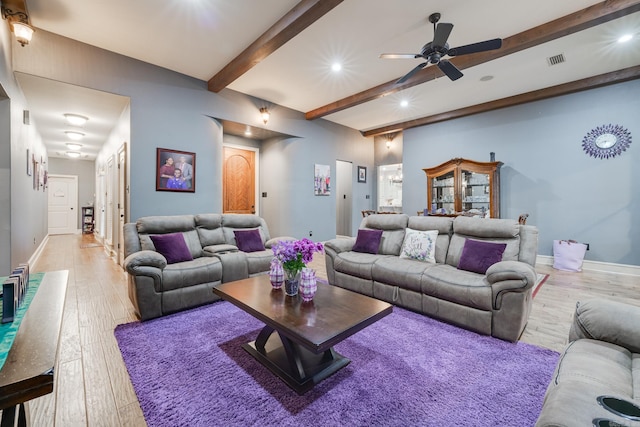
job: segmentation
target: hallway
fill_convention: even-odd
[[[102,246],[97,245],[93,235],[71,234],[50,236],[43,253],[32,268],[33,272],[42,271],[69,270],[69,278],[55,380],[55,392],[29,402],[32,426],[146,426],[145,422],[114,336],[112,331],[116,325],[137,320],[128,297],[126,273],[108,257]]]

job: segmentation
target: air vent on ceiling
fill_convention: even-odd
[[[549,66],[552,66],[560,64],[566,62],[564,55],[565,54],[559,54],[547,58],[547,62]]]

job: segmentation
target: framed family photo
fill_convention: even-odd
[[[358,178],[359,179],[357,179],[359,183],[366,183],[367,174],[367,170],[366,167],[360,166],[357,167]]]
[[[156,173],[156,191],[195,192],[195,179],[196,157],[195,153],[167,149],[161,148],[157,148]]]

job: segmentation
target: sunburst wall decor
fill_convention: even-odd
[[[627,129],[619,125],[609,124],[597,127],[589,132],[583,139],[582,146],[585,152],[591,156],[596,158],[605,159],[612,158],[620,154],[628,148],[631,143],[631,134]]]

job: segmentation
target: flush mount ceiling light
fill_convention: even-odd
[[[73,158],[79,158],[81,155],[81,153],[76,151],[67,151],[66,154],[68,157]]]
[[[84,134],[79,132],[73,131],[65,131],[65,133],[69,139],[74,140],[79,140],[83,138],[84,136]]]
[[[82,145],[81,144],[73,143],[67,143],[66,145],[68,149],[72,150],[73,151],[79,151],[82,147]]]
[[[1,11],[3,19],[9,20],[11,30],[15,35],[17,40],[23,47],[31,41],[34,30],[30,25],[29,18],[24,0],[2,0]]]
[[[260,113],[263,121],[265,125],[266,125],[270,117],[270,114],[267,108],[266,107],[262,107],[261,109],[260,107]]]
[[[83,126],[89,119],[90,118],[81,115],[75,114],[71,114],[67,113],[69,114],[64,114],[64,116],[68,124],[75,126]]]

